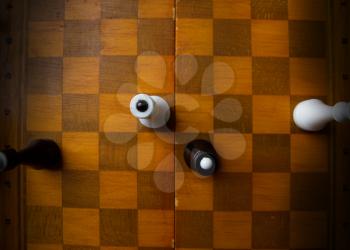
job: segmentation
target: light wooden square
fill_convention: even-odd
[[[227,94],[248,95],[252,94],[252,61],[251,57],[224,57],[218,56],[214,58],[214,93],[219,94]]]
[[[142,18],[173,18],[174,1],[172,0],[139,0],[139,17]]]
[[[29,243],[28,245],[27,243],[27,250],[63,250],[63,246],[58,244],[33,244]]]
[[[27,115],[26,127],[28,131],[51,131],[49,132],[58,131],[62,131],[62,97],[59,95],[27,95]]]
[[[328,135],[296,134],[292,134],[291,139],[291,168],[293,172],[324,172],[328,171],[329,158]]]
[[[192,132],[208,132],[213,131],[213,117],[212,113],[213,107],[213,96],[204,96],[195,94],[191,95],[183,94],[176,94],[176,119],[177,123],[176,130],[179,132],[185,132],[183,131]]]
[[[62,179],[61,172],[56,171],[42,170],[35,170],[27,167],[26,176],[26,190],[27,194],[26,199],[27,205],[32,206],[58,206],[56,207],[62,206]]]
[[[213,242],[214,248],[237,249],[251,249],[252,233],[252,217],[250,212],[214,212],[213,219],[214,232]]]
[[[216,0],[214,1],[213,2],[213,12],[214,18],[219,19],[250,19],[251,17],[251,1],[249,0]]]
[[[93,57],[65,57],[63,63],[63,93],[78,94],[97,94],[99,91],[99,58]]]
[[[139,246],[150,247],[172,247],[172,243],[174,232],[174,211],[166,210],[138,210],[138,238]]]
[[[288,211],[290,208],[290,173],[253,173],[253,211]]]
[[[107,208],[130,209],[137,208],[137,172],[133,171],[100,171],[100,208]]]
[[[101,14],[101,10],[100,1],[98,0],[65,0],[65,19],[68,20],[95,20],[100,18]]]
[[[62,144],[64,164],[66,169],[83,170],[97,170],[99,167],[99,154],[98,150],[99,142],[99,138],[98,133],[82,132],[64,132],[62,138]]]
[[[67,208],[63,208],[63,243],[68,245],[93,246],[98,246],[100,242],[99,231],[99,209],[89,209]]]
[[[329,91],[328,69],[327,62],[325,59],[301,58],[290,58],[290,81],[291,93],[292,95],[307,96],[327,96]]]
[[[137,55],[137,20],[131,19],[105,19],[101,21],[101,40],[102,46],[101,55]]]
[[[288,3],[288,13],[289,19],[294,20],[316,20],[323,21],[327,20],[327,16],[328,16],[327,12],[328,8],[327,3],[329,2],[326,0],[289,0]]]
[[[138,121],[130,112],[129,104],[130,105],[131,98],[135,95],[131,94],[100,94],[99,101],[100,99],[99,108],[99,117],[100,125],[99,123],[100,131],[105,132],[137,132],[137,127]]]
[[[266,56],[285,57],[289,57],[289,38],[288,21],[264,20],[252,20],[251,32],[252,36],[252,52],[253,56]]]
[[[207,55],[213,55],[213,21],[209,19],[177,19],[177,23],[176,36],[177,37],[176,42],[177,54]]]
[[[58,57],[63,56],[63,33],[64,23],[60,21],[50,22],[29,22],[28,37],[28,57]]]
[[[262,95],[260,96],[253,96],[253,132],[258,133],[277,134],[290,133],[290,96],[268,96]]]

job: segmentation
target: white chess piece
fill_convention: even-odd
[[[327,123],[334,120],[338,122],[344,122],[350,120],[350,103],[343,102],[339,102],[333,106],[327,105],[320,100],[316,99],[311,99],[299,103],[295,108],[293,114],[293,118],[296,125],[300,128],[307,131],[318,131],[324,128]]]
[[[150,96],[146,94],[138,94],[131,99],[130,106],[130,111],[135,117],[139,119],[140,123],[149,128],[159,128],[165,126],[168,121],[170,117],[170,109],[168,103],[162,98],[158,96]]]

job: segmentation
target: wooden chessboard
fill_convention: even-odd
[[[291,116],[294,106],[300,101],[314,97],[327,100],[330,88],[328,84],[327,0],[78,0],[29,0],[28,35],[26,68],[26,140],[45,137],[55,139],[62,147],[64,159],[63,171],[26,170],[26,237],[28,250],[67,250],[180,249],[326,249],[328,244],[329,190],[329,129],[316,133],[304,133],[294,126]],[[167,129],[155,130],[143,128],[129,112],[129,101],[137,92],[163,96],[172,108],[172,118]],[[212,141],[220,156],[220,167],[213,177],[201,178],[186,167],[182,157],[185,144],[195,138],[204,138]]]

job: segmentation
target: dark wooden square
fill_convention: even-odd
[[[258,249],[261,248],[265,249],[280,248],[280,249],[289,247],[289,212],[253,212],[253,240],[252,244],[254,249]]]
[[[167,173],[148,171],[142,171],[138,173],[138,181],[137,185],[138,189],[138,209],[172,209],[174,206],[174,193],[168,193],[164,192],[157,187],[154,180],[154,175],[160,175],[159,178],[162,178],[161,174],[169,176],[171,173]],[[175,185],[172,181],[169,185]]]
[[[256,172],[290,172],[290,135],[266,134],[253,134],[253,170]]]
[[[103,0],[101,1],[102,9],[102,17],[105,18],[137,18],[138,14],[138,0],[126,0],[128,1],[122,0]]]
[[[34,243],[57,244],[62,243],[62,208],[58,207],[49,207],[31,206],[27,206],[26,217],[27,231],[27,243]]]
[[[327,53],[327,40],[326,23],[319,21],[289,21],[289,37],[290,57],[325,57]]]
[[[101,56],[100,73],[100,93],[120,93],[123,91],[129,91],[132,93],[136,93],[136,88],[137,78],[135,70],[136,57],[132,56]],[[126,88],[119,88],[124,84],[128,84],[135,85],[134,89]]]
[[[214,55],[219,56],[251,56],[251,25],[249,20],[224,20],[214,19]]]
[[[27,89],[28,93],[33,94],[49,94],[56,95],[61,94],[62,90],[62,81],[63,67],[62,58],[31,58],[27,60]]]
[[[213,242],[213,216],[212,212],[206,211],[176,211],[175,219],[176,235],[176,246],[182,248],[212,248]]]
[[[213,0],[186,0],[184,1],[178,1],[177,5],[176,6],[176,13],[178,18],[211,18],[213,15]]]
[[[309,210],[318,211],[323,210],[327,210],[329,203],[329,178],[328,174],[324,173],[293,173],[291,176],[291,206],[292,210],[297,210],[302,211]]]
[[[175,25],[173,19],[140,19],[138,25],[138,50],[139,54],[146,52],[156,52],[162,55],[173,55],[175,51],[174,44],[175,44],[174,39],[174,31]]]
[[[70,94],[63,95],[63,131],[98,131],[98,99],[97,95],[87,95]]]
[[[215,131],[223,132],[227,132],[238,131],[242,133],[250,133],[252,130],[252,96],[228,95],[215,95],[214,98],[214,127]],[[237,102],[237,108],[232,106]],[[241,114],[239,117],[239,112]],[[232,101],[229,100],[232,99]]]
[[[87,246],[80,246],[68,245],[64,245],[63,248],[63,250],[100,250],[100,248],[99,247]]]
[[[64,170],[62,177],[62,201],[63,207],[80,208],[95,208],[99,207],[99,176],[97,171],[80,171]]]
[[[287,95],[290,93],[289,80],[289,58],[274,58],[258,57],[254,57],[252,69],[253,75],[252,82],[253,80],[253,94],[278,95]]]
[[[64,31],[64,56],[95,56],[99,55],[100,49],[100,25],[99,21],[66,21]]]
[[[100,209],[100,229],[101,245],[118,246],[137,246],[137,210],[131,210],[123,209],[125,210],[109,209]]]
[[[46,21],[59,20],[63,20],[64,16],[64,0],[30,0],[29,3],[29,20],[32,21]]]
[[[277,19],[279,20],[288,19],[288,0],[252,0],[251,4],[252,8],[252,18],[255,19]]]
[[[252,209],[252,177],[250,173],[219,173],[215,175],[214,182],[214,211],[244,211]]]

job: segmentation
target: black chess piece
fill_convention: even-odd
[[[218,161],[217,154],[214,148],[211,143],[205,140],[195,140],[186,145],[184,153],[184,158],[187,165],[192,169],[200,174],[200,175],[207,176],[213,175],[216,170],[218,165]]]
[[[28,165],[38,169],[43,169],[41,168],[50,169],[59,169],[62,165],[62,156],[61,151],[57,143],[51,140],[45,139],[41,139],[37,140],[34,140],[25,148],[19,151],[14,150],[16,149],[11,148],[0,151],[0,172],[10,170],[14,168],[20,164]]]

